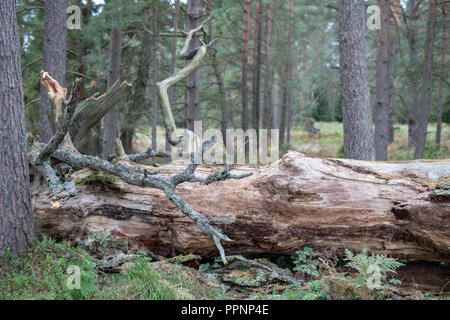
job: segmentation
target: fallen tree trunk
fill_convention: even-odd
[[[258,168],[236,166],[231,169],[238,174],[254,173],[245,179],[224,181],[220,184],[183,183],[177,186],[176,191],[179,196],[188,200],[194,210],[205,215],[213,227],[220,230],[234,241],[223,244],[227,254],[271,253],[292,254],[304,245],[320,249],[333,248],[360,251],[365,247],[370,252],[398,257],[435,261],[450,261],[450,206],[449,187],[450,161],[428,162],[388,163],[348,160],[308,158],[294,152],[290,152],[270,167]],[[174,205],[160,189],[144,188],[117,181],[109,183],[97,183],[77,187],[78,194],[66,202],[63,207],[52,208],[48,190],[41,192],[36,200],[34,214],[37,227],[45,234],[67,238],[83,237],[87,233],[99,231],[109,231],[157,254],[169,255],[175,252],[200,254],[204,257],[217,256],[217,249],[212,239]],[[160,168],[162,177],[185,171],[185,165],[168,165]],[[197,175],[204,177],[216,168],[202,166],[197,169]]]

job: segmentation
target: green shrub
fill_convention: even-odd
[[[296,251],[297,256],[294,259],[294,265],[295,263],[294,271],[298,271],[310,277],[318,277],[319,273],[317,269],[317,262],[312,260],[311,255],[313,249],[309,247],[305,247],[301,250]]]

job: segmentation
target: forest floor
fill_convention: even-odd
[[[300,127],[294,127],[291,131],[291,141],[290,143],[280,147],[280,156],[290,150],[297,151],[310,157],[327,158],[344,158],[343,137],[343,128],[342,123],[336,122],[316,122],[315,125],[321,131],[315,135],[309,134],[306,130]],[[440,151],[435,151],[435,140],[436,124],[428,124],[428,131],[427,142],[424,159],[450,159],[450,124],[444,123],[442,128],[441,143],[441,147]],[[394,128],[394,142],[390,144],[388,152],[390,161],[404,161],[413,159],[413,150],[408,150],[408,126],[396,124]],[[151,137],[145,133],[152,131],[148,128],[139,128],[137,137],[134,141],[134,147],[136,152],[145,150],[150,147]],[[164,150],[164,144],[165,134],[164,130],[158,130],[158,135],[157,144],[159,150]]]
[[[219,258],[203,259],[196,255],[178,256],[170,259],[130,248],[125,240],[116,240],[108,232],[92,233],[84,241],[58,242],[43,236],[37,241],[35,247],[19,257],[8,254],[0,260],[0,299],[44,299],[143,300],[239,299],[254,300],[262,299],[277,300],[375,300],[450,300],[450,264],[409,260],[397,260],[383,256],[369,256],[364,253],[355,255],[349,254],[339,257],[332,251],[318,253],[307,247],[299,250],[295,256],[274,255],[270,256],[228,256],[228,265],[224,266]],[[369,264],[375,264],[381,269],[381,280],[377,288],[370,288],[370,274],[364,274]],[[80,269],[80,288],[69,287],[68,283],[76,284],[69,277],[74,274],[74,266]]]

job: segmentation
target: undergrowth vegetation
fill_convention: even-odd
[[[292,269],[296,283],[289,285],[269,281],[258,287],[246,288],[241,285],[234,286],[223,279],[230,279],[231,275],[242,280],[242,271],[246,277],[256,274],[250,269],[236,270],[227,275],[221,274],[222,267],[218,262],[200,264],[195,268],[185,267],[183,259],[152,262],[150,257],[138,254],[134,261],[126,264],[112,272],[104,272],[97,256],[91,256],[82,246],[72,247],[69,242],[57,243],[51,239],[45,237],[35,243],[35,247],[19,256],[7,254],[0,259],[0,299],[70,299],[146,300],[199,299],[269,299],[332,300],[353,299],[363,300],[384,299],[396,299],[402,282],[395,278],[396,270],[404,263],[383,255],[370,255],[364,251],[357,254],[347,251],[343,257],[338,258],[314,252],[312,248],[306,247],[297,251],[291,262],[276,258],[280,265],[272,264],[279,271]],[[80,275],[80,287],[69,286],[74,266],[78,268]],[[412,298],[419,299],[436,299],[434,295],[427,293],[421,293]],[[271,266],[267,259],[255,259],[259,265]],[[195,256],[187,256],[188,260]],[[288,265],[292,266],[281,270]]]

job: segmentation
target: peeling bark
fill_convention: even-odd
[[[450,161],[428,162],[405,162],[391,163],[336,159],[318,159],[306,157],[291,151],[278,162],[265,168],[232,167],[237,174],[254,174],[242,180],[228,180],[218,186],[203,183],[195,184],[179,184],[176,191],[179,196],[189,200],[192,207],[211,221],[211,225],[227,234],[232,241],[225,244],[224,248],[228,254],[246,254],[267,253],[294,254],[296,250],[306,245],[321,249],[332,247],[342,250],[346,248],[356,251],[366,248],[371,252],[399,257],[435,261],[450,261],[450,213],[449,198],[436,202],[430,201],[430,192],[439,181],[444,181],[450,170]],[[79,187],[80,193],[66,203],[65,208],[51,208],[47,190],[42,192],[36,202],[35,221],[40,230],[49,235],[56,235],[66,238],[82,237],[86,233],[106,230],[159,254],[169,254],[173,249],[184,254],[193,253],[208,257],[218,255],[214,242],[197,228],[190,219],[181,213],[176,205],[159,190],[134,186],[120,182],[107,185],[99,184]],[[161,168],[161,176],[167,177],[182,174],[184,169],[182,165],[169,165]],[[199,177],[205,178],[214,169],[206,166],[197,169]]]

